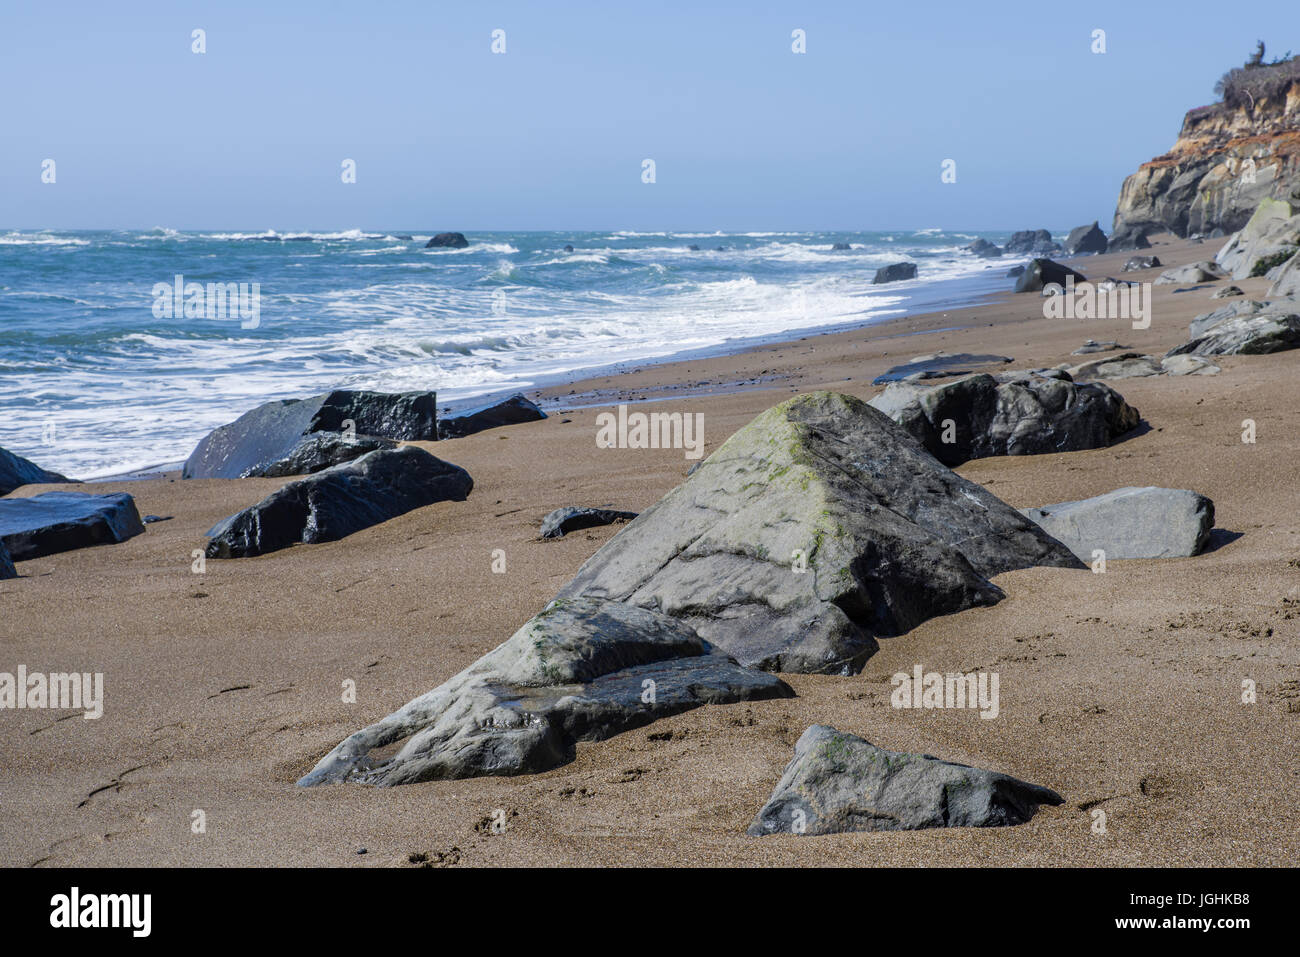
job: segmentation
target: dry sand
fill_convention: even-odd
[[[429,506],[341,541],[191,570],[191,554],[214,521],[259,499],[283,480],[123,481],[102,487],[132,492],[142,512],[175,516],[122,545],[80,550],[20,564],[21,579],[0,582],[0,670],[103,671],[107,711],[98,722],[47,710],[0,712],[0,863],[11,865],[296,865],[407,866],[409,854],[465,865],[1295,865],[1300,858],[1300,639],[1300,376],[1300,353],[1223,359],[1221,375],[1115,381],[1150,427],[1103,451],[974,460],[958,470],[1018,508],[1086,497],[1129,484],[1192,488],[1215,500],[1221,532],[1214,551],[1188,560],[1110,562],[1106,574],[1040,568],[997,577],[1008,598],[996,606],[938,618],[890,640],[857,677],[788,676],[797,699],[702,708],[578,750],[575,762],[541,775],[372,789],[352,784],[300,790],[293,781],[342,738],[445,680],[504,639],[542,607],[617,527],[580,532],[554,543],[535,540],[540,517],[565,503],[644,509],[681,480],[690,464],[679,450],[597,450],[595,414],[582,396],[665,398],[655,410],[704,412],[707,452],[759,412],[795,392],[829,387],[867,398],[872,378],[894,363],[934,350],[1005,353],[1021,368],[1060,364],[1089,336],[1157,354],[1186,339],[1187,321],[1212,307],[1209,291],[1158,285],[1151,329],[1135,332],[1125,320],[1047,320],[1034,294],[842,333],[812,336],[715,359],[660,365],[554,390],[560,415],[430,447],[475,477],[469,501]],[[772,789],[804,728],[827,722],[890,749],[918,751],[1011,774],[1058,790],[1067,800],[1019,827],[752,839],[743,831]],[[899,711],[889,707],[889,675],[918,663],[934,671],[996,670],[1001,675],[1001,716],[985,721],[974,711]],[[1152,250],[1169,266],[1212,257],[1218,246],[1166,239]],[[1092,279],[1118,274],[1124,254],[1076,262]],[[509,815],[503,835],[482,826],[498,807]],[[1258,422],[1258,444],[1240,441],[1244,418]],[[1258,682],[1258,703],[1240,702],[1244,678]],[[507,574],[491,573],[492,550],[506,551]],[[341,702],[344,680],[357,682],[357,704]],[[206,833],[192,833],[193,811],[205,812]],[[1094,808],[1106,812],[1105,834],[1094,832]],[[1265,281],[1237,283],[1259,297]]]

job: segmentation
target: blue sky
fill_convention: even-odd
[[[443,2],[439,0],[147,2],[1,0],[0,55],[6,90],[0,101],[0,228],[346,229],[839,229],[1056,227],[1111,218],[1123,176],[1172,145],[1185,110],[1212,101],[1214,80],[1265,38],[1273,56],[1300,45],[1294,0],[1254,0],[1226,11],[1221,3],[865,2]],[[205,29],[207,53],[191,53],[191,31]],[[357,183],[341,183],[342,160],[356,160]],[[806,31],[807,53],[791,53],[791,31]],[[1105,29],[1107,53],[1091,53],[1092,30]],[[491,53],[493,29],[506,31],[506,54]],[[956,160],[957,182],[940,182],[944,159]],[[56,183],[41,183],[41,163],[56,161]],[[645,158],[656,162],[656,183],[640,181]]]

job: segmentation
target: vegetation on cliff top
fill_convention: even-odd
[[[1292,83],[1300,82],[1300,56],[1292,57],[1290,51],[1282,57],[1267,63],[1263,61],[1265,46],[1263,41],[1259,41],[1255,54],[1241,67],[1235,68],[1224,74],[1216,84],[1214,92],[1222,98],[1223,105],[1230,108],[1247,107],[1253,110],[1256,102],[1262,99],[1279,97]]]

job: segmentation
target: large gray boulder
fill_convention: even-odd
[[[258,503],[221,521],[209,531],[206,557],[216,559],[243,558],[267,553],[295,545],[334,541],[407,512],[443,500],[465,500],[474,484],[466,470],[441,460],[414,445],[370,452],[358,459],[320,471],[305,478],[290,482]]]
[[[0,541],[13,561],[24,561],[66,551],[104,544],[121,543],[145,530],[132,496],[124,493],[92,494],[77,492],[56,491],[25,498],[0,498]]]
[[[1027,265],[1025,270],[1018,278],[1014,289],[1015,293],[1032,292],[1041,292],[1046,286],[1054,284],[1063,288],[1071,277],[1076,284],[1088,281],[1084,275],[1070,268],[1045,258],[1035,258]]]
[[[1106,247],[1108,252],[1138,250],[1150,248],[1151,244],[1148,238],[1148,229],[1140,226],[1125,225],[1120,227],[1113,232]]]
[[[1014,232],[1003,248],[1005,253],[1009,255],[1049,255],[1060,250],[1060,245],[1052,240],[1051,233],[1044,229]]]
[[[979,258],[996,258],[1002,256],[1002,251],[999,247],[987,240],[982,238],[978,238],[966,247],[967,250]]]
[[[747,831],[752,837],[776,834],[815,835],[847,832],[912,830],[936,827],[981,827],[1018,825],[1031,819],[1041,804],[1057,806],[1065,800],[1053,790],[995,772],[944,761],[928,755],[883,750],[860,737],[823,725],[809,727],[796,743],[795,753],[772,794]]]
[[[1202,356],[1244,354],[1266,354],[1300,348],[1300,304],[1283,300],[1257,312],[1247,312],[1214,324],[1187,343],[1169,350],[1167,356],[1188,354]]]
[[[1284,200],[1265,198],[1258,206],[1246,225],[1229,239],[1216,256],[1216,262],[1235,279],[1243,279],[1262,274],[1275,258],[1288,251],[1293,254],[1300,245],[1300,215],[1295,215],[1292,206]]]
[[[1066,372],[1021,373],[1002,382],[984,373],[930,388],[912,383],[893,384],[869,402],[900,424],[945,465],[954,466],[973,458],[1006,455],[1039,454],[1101,448],[1138,425],[1141,415],[1118,393],[1101,382],[1074,383]]]
[[[792,697],[794,692],[776,676],[748,669],[713,648],[684,623],[636,606],[593,600],[556,600],[504,643],[443,684],[343,741],[298,782],[301,787],[346,780],[377,785],[395,785],[428,780],[542,772],[571,760],[577,742],[602,739],[705,704]],[[372,761],[370,751],[405,741],[392,757]]]
[[[438,423],[438,438],[443,439],[461,437],[488,429],[508,425],[541,420],[547,418],[546,414],[534,403],[521,394],[515,394],[501,401],[467,410],[452,416],[445,416]]]
[[[902,634],[930,617],[999,601],[1004,594],[987,579],[1004,571],[1036,565],[1079,567],[1066,549],[989,492],[946,469],[884,415],[855,398],[829,391],[797,396],[765,412],[735,434],[689,475],[685,482],[641,514],[592,556],[559,595],[563,598],[594,597],[631,603],[683,620],[707,640],[746,665],[786,672],[853,673],[878,648],[876,637]]]
[[[1202,337],[1216,326],[1230,319],[1246,315],[1255,315],[1265,310],[1266,304],[1260,301],[1241,299],[1217,308],[1209,312],[1196,316],[1189,325],[1189,338],[1194,339]]]
[[[1214,526],[1214,505],[1210,499],[1193,491],[1152,487],[1126,487],[1092,498],[1021,510],[1054,538],[1063,543],[1081,560],[1091,561],[1093,550],[1103,550],[1107,559],[1138,559],[1194,556],[1204,550]]]
[[[299,400],[286,400],[264,403],[202,439],[183,467],[182,478],[236,478],[267,474],[283,474],[283,463],[303,454],[298,450],[305,437],[323,432],[379,437],[397,441],[434,440],[438,438],[435,392],[385,393],[349,390],[339,390]],[[336,454],[355,450],[354,458],[366,453],[364,446],[337,442],[332,448]]]
[[[312,474],[337,465],[354,460],[372,451],[396,448],[397,442],[373,436],[352,436],[336,432],[319,432],[304,437],[284,457],[246,469],[240,477],[281,477]]]
[[[878,269],[873,279],[873,284],[880,284],[913,279],[917,277],[917,264],[909,262],[901,262],[882,267]]]
[[[1268,298],[1273,299],[1288,297],[1295,298],[1300,296],[1300,252],[1291,257],[1278,269],[1276,277],[1267,294]]]
[[[453,248],[458,249],[468,247],[469,243],[465,236],[458,232],[444,232],[433,235],[424,248]]]
[[[1107,238],[1104,232],[1100,230],[1098,221],[1094,221],[1091,225],[1078,226],[1068,234],[1065,244],[1065,250],[1070,255],[1076,255],[1094,253],[1103,253],[1107,251]]]
[[[63,475],[43,469],[27,459],[0,448],[0,495],[6,495],[22,485],[64,483],[71,481]]]

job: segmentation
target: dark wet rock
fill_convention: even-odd
[[[132,496],[124,493],[90,494],[79,492],[53,491],[27,498],[0,498],[0,538],[13,561],[24,561],[66,551],[97,545],[119,543],[145,531]]]
[[[846,251],[851,249],[851,245],[849,243],[841,242],[837,242],[832,245],[832,251]]]
[[[1011,268],[1006,275],[1008,279],[1023,275],[1027,268],[1023,265],[1018,265]]]
[[[1035,258],[1028,265],[1017,281],[1014,291],[1018,293],[1027,292],[1040,292],[1048,285],[1054,284],[1064,287],[1068,278],[1072,276],[1076,284],[1087,281],[1084,275],[1049,259]]]
[[[1050,254],[1060,250],[1060,245],[1052,240],[1050,232],[1044,229],[1014,232],[1003,248],[1005,253],[1011,255],[1033,255]]]
[[[1098,382],[1075,384],[1065,372],[1056,377],[1037,373],[1019,373],[1006,375],[1002,383],[984,373],[934,387],[896,382],[869,402],[901,425],[940,461],[952,467],[973,458],[1003,455],[1040,454],[1101,448],[1138,425],[1140,414],[1110,387]]]
[[[181,470],[183,478],[236,478],[259,474],[294,456],[304,436],[325,432],[343,432],[349,422],[348,435],[376,437],[400,441],[433,440],[438,437],[435,392],[386,393],[346,390],[336,391],[299,400],[273,401],[254,408],[231,423],[218,428],[202,439]],[[332,445],[335,454],[347,451],[345,444]]]
[[[1071,355],[1084,355],[1116,351],[1129,348],[1114,341],[1104,341],[1100,342],[1090,339],[1085,341],[1083,346],[1073,351]]]
[[[696,244],[691,244],[687,247],[689,251],[700,251],[700,247]]]
[[[648,610],[621,603],[590,600],[556,600],[506,641],[462,672],[378,722],[348,737],[298,782],[301,787],[346,780],[384,786],[430,780],[542,772],[572,759],[577,742],[603,739],[703,705],[793,697],[791,689],[776,676],[743,667],[708,644],[686,624]],[[370,751],[406,741],[390,758],[371,760]]]
[[[1113,232],[1107,244],[1106,250],[1111,252],[1146,249],[1150,247],[1147,230],[1141,227],[1129,226],[1122,226]]]
[[[1240,287],[1233,285],[1219,288],[1209,297],[1213,299],[1218,299],[1238,297],[1246,295]]]
[[[873,284],[880,284],[913,279],[917,277],[917,267],[915,263],[907,262],[901,262],[882,267],[878,269],[873,280]]]
[[[580,507],[569,506],[556,509],[546,515],[541,524],[540,537],[544,539],[554,539],[561,538],[568,533],[587,528],[598,527],[631,520],[637,517],[637,513],[606,508]]]
[[[980,258],[997,258],[1002,256],[1002,250],[998,246],[987,240],[982,238],[978,238],[966,247],[967,251]]]
[[[320,432],[305,437],[283,458],[246,470],[241,477],[281,477],[311,474],[358,458],[375,450],[397,448],[397,443],[391,440],[370,436],[351,436],[335,432]]]
[[[574,247],[570,244],[566,244],[564,247],[564,251],[567,253],[571,253],[574,252]]]
[[[934,616],[999,601],[1003,593],[987,579],[1003,571],[1035,565],[1078,567],[1072,555],[992,494],[939,464],[890,420],[854,397],[828,392],[799,395],[765,412],[734,434],[679,485],[600,548],[560,593],[561,598],[595,597],[632,603],[684,620],[704,638],[746,665],[786,672],[853,673],[877,648],[877,637],[897,635]]]
[[[65,483],[73,481],[60,474],[43,469],[27,459],[0,448],[0,495],[6,495],[15,489],[27,484],[42,484]]]
[[[886,751],[859,737],[822,725],[813,725],[798,739],[794,756],[769,799],[747,830],[752,837],[773,834],[817,835],[843,832],[912,830],[935,827],[981,827],[1017,825],[1031,819],[1041,804],[1057,806],[1065,800],[1053,790],[995,772],[944,761],[928,755]]]
[[[394,236],[394,239],[401,241],[413,241],[414,237],[408,234],[398,234]]]
[[[519,393],[491,405],[483,406],[441,419],[438,424],[438,438],[445,439],[461,437],[488,429],[508,425],[541,420],[547,418],[546,414],[535,404]]]
[[[941,353],[914,358],[905,364],[895,366],[873,380],[875,385],[904,380],[913,381],[941,377],[969,374],[979,367],[994,364],[1003,364],[1015,361],[1010,357],[987,354],[968,354],[964,353],[949,355]]]
[[[469,244],[467,239],[462,233],[456,232],[445,232],[433,236],[426,244],[426,248],[466,248]]]
[[[0,541],[0,580],[3,580],[17,577],[17,572],[13,563],[12,559],[2,541]]]
[[[1125,263],[1122,269],[1123,272],[1129,272],[1161,267],[1162,264],[1158,256],[1138,256],[1130,257]]]
[[[1093,561],[1093,550],[1103,550],[1107,559],[1141,559],[1194,556],[1205,550],[1214,526],[1214,503],[1205,496],[1189,490],[1148,487],[1126,487],[1092,498],[1021,510],[1085,562]]]
[[[1155,284],[1195,283],[1210,282],[1225,278],[1227,274],[1217,265],[1209,260],[1167,270],[1155,280]]]
[[[441,460],[413,445],[394,449],[373,451],[357,459],[287,484],[252,507],[222,520],[208,532],[207,557],[217,559],[252,557],[295,545],[334,541],[407,512],[443,500],[465,500],[474,482],[464,469]]]
[[[1123,354],[1096,359],[1071,367],[1066,370],[1074,382],[1083,382],[1100,380],[1142,377],[1162,374],[1163,370],[1159,359],[1136,352],[1128,352]]]
[[[1234,355],[1267,354],[1300,348],[1300,304],[1283,300],[1257,313],[1246,313],[1217,323],[1187,343],[1170,350],[1166,355]]]
[[[1070,232],[1065,243],[1065,249],[1068,255],[1077,255],[1095,253],[1104,253],[1107,249],[1107,238],[1104,232],[1100,230],[1098,221],[1094,221],[1091,225],[1078,226]]]

